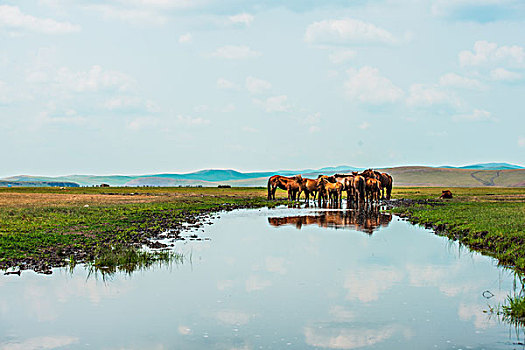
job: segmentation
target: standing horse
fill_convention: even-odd
[[[378,180],[374,178],[368,178],[366,181],[366,194],[367,200],[369,203],[373,203],[374,201],[378,202],[381,191],[381,182]]]
[[[313,198],[314,202],[315,202],[319,188],[319,180],[310,179],[306,178],[302,178],[301,183],[301,189],[305,194],[305,202],[308,203],[310,194],[311,193],[313,194]]]
[[[376,179],[380,180],[382,187],[381,199],[385,199],[385,188],[386,190],[386,199],[390,201],[393,182],[392,176],[386,173],[381,173],[377,171],[374,171],[375,177]]]
[[[354,183],[354,176],[350,174],[335,174],[334,176],[337,182],[339,182],[343,184],[343,191],[346,191],[347,195],[347,203],[354,201],[355,195],[353,183]]]
[[[321,195],[325,201],[329,199],[329,202],[335,206],[339,206],[342,192],[343,188],[343,184],[337,181],[333,183],[326,178],[320,178],[319,205],[321,205]]]
[[[364,177],[360,175],[359,176],[357,172],[353,172],[354,179],[353,180],[353,185],[355,193],[356,202],[364,202],[365,200],[365,195],[366,181]]]
[[[275,200],[275,195],[277,188],[279,188],[283,190],[288,190],[287,186],[289,182],[293,182],[298,180],[302,176],[298,175],[297,175],[293,177],[287,177],[279,175],[274,175],[269,178],[267,186],[268,194],[267,200]]]

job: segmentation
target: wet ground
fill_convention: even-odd
[[[522,349],[523,335],[483,311],[501,302],[517,287],[512,272],[496,266],[495,260],[468,251],[456,243],[377,210],[352,211],[313,208],[250,209],[223,213],[212,220],[213,224],[200,226],[187,233],[187,240],[174,242],[176,251],[185,254],[184,262],[129,274],[121,273],[103,276],[78,265],[72,272],[66,269],[54,269],[53,275],[40,275],[26,270],[20,275],[0,276],[0,349],[336,349]]]

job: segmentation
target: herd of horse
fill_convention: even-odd
[[[337,206],[341,204],[343,192],[346,192],[347,203],[370,203],[379,202],[380,198],[390,200],[393,182],[392,176],[372,169],[367,169],[361,173],[355,172],[349,174],[319,175],[317,179],[312,179],[304,178],[300,175],[289,177],[278,175],[271,176],[268,181],[268,200],[275,200],[275,195],[277,188],[287,191],[289,201],[299,201],[300,195],[304,192],[305,202],[308,203],[312,194],[314,202],[317,200],[320,206],[326,204]]]

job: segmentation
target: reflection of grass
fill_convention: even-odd
[[[512,296],[508,295],[507,299],[505,304],[501,306],[501,310],[503,319],[509,323],[517,325],[521,327],[525,326],[525,298],[522,294],[521,296],[516,295]]]
[[[175,253],[171,251],[147,251],[141,250],[135,247],[127,246],[118,246],[110,248],[100,248],[95,251],[93,260],[87,263],[91,274],[99,272],[104,276],[113,274],[118,271],[130,274],[135,271],[143,270],[154,266],[167,265],[174,263],[182,263],[184,259],[184,255]]]
[[[519,294],[509,295],[504,303],[496,306],[489,306],[489,313],[498,317],[502,321],[510,325],[514,326],[517,336],[521,331],[525,331],[525,296],[521,293]]]

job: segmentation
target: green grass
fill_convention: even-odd
[[[502,265],[515,267],[517,271],[525,272],[525,189],[519,188],[453,188],[452,191],[455,195],[452,200],[437,200],[441,189],[433,188],[402,188],[395,191],[393,197],[420,200],[407,206],[402,206],[394,209],[392,212],[408,216],[412,222],[435,228],[453,239],[457,239],[462,243],[473,249],[497,258]]]

